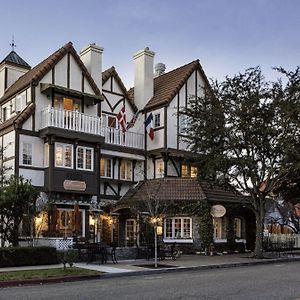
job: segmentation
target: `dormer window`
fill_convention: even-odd
[[[198,176],[198,168],[195,166],[186,164],[182,164],[181,173],[182,173],[182,177],[186,177],[195,178]]]

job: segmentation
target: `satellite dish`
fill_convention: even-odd
[[[46,193],[44,192],[40,192],[40,193],[36,200],[36,210],[40,212],[40,211],[44,210],[48,203],[49,199]]]

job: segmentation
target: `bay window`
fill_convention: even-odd
[[[76,168],[82,170],[93,171],[93,163],[94,149],[92,148],[80,146],[78,146],[76,151],[77,156],[76,161]]]
[[[32,143],[24,142],[22,144],[22,163],[23,165],[27,165],[31,166],[33,162],[33,147]]]
[[[73,168],[73,145],[69,144],[57,143],[55,143],[55,167],[72,168]]]

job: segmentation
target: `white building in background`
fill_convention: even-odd
[[[204,86],[209,84],[198,59],[192,62],[166,73],[164,64],[158,64],[154,72],[154,52],[146,48],[134,54],[134,67],[135,71],[134,88],[127,90],[114,67],[104,71],[102,69],[103,48],[92,43],[78,54],[70,42],[31,69],[29,65],[13,51],[0,63],[0,146],[5,147],[2,164],[10,169],[7,175],[14,174],[22,176],[30,180],[35,187],[46,194],[51,206],[51,210],[40,214],[36,221],[37,235],[63,237],[80,236],[97,240],[101,239],[107,242],[117,242],[121,244],[120,240],[134,238],[135,223],[129,219],[122,219],[115,215],[109,215],[109,206],[115,203],[133,186],[145,178],[149,180],[164,177],[197,177],[198,171],[193,154],[189,152],[187,144],[182,141],[187,123],[185,116],[180,113],[181,108],[188,106],[188,100],[202,95]],[[124,133],[117,118],[119,112],[125,107],[126,127],[135,115],[137,120],[131,128]],[[152,112],[153,117],[154,135],[153,140],[146,134],[144,122]],[[188,226],[191,233],[193,224],[189,222],[179,226]],[[104,210],[99,220],[99,209]],[[127,237],[119,236],[122,231]]]

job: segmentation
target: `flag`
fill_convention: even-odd
[[[125,105],[124,105],[118,114],[117,117],[118,120],[123,132],[126,132],[126,120],[125,109]]]
[[[144,123],[145,125],[146,130],[151,140],[155,139],[154,138],[154,131],[153,120],[153,116],[151,112],[146,119]],[[149,126],[149,130],[148,128]]]
[[[139,111],[137,111],[133,116],[130,122],[127,123],[126,131],[127,130],[128,130],[134,126],[136,121],[137,121],[138,115],[139,115]]]

